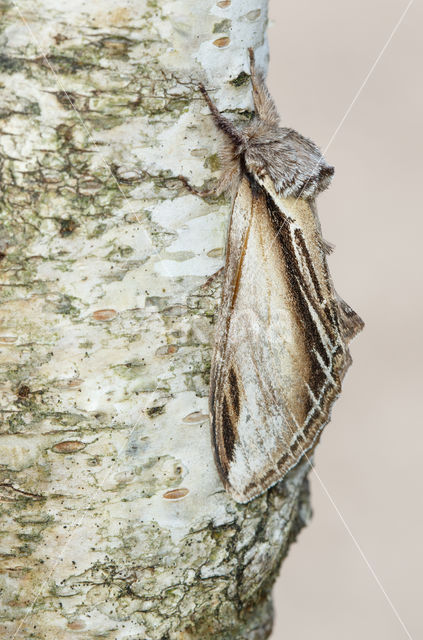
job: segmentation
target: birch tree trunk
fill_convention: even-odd
[[[248,505],[236,505],[223,490],[214,465],[208,425],[208,384],[214,316],[219,301],[221,281],[207,279],[222,266],[230,203],[225,198],[202,200],[188,193],[176,176],[183,174],[196,185],[209,184],[218,174],[218,135],[196,87],[200,79],[209,87],[219,107],[242,124],[252,112],[246,48],[254,46],[259,66],[266,66],[267,0],[220,1],[166,0],[104,0],[98,1],[2,0],[1,121],[2,232],[1,247],[2,286],[0,339],[1,357],[0,508],[1,638],[55,640],[71,638],[152,639],[267,638],[272,624],[271,588],[283,557],[308,515],[307,468],[301,465],[287,480]]]

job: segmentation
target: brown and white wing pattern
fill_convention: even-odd
[[[346,341],[362,327],[354,312],[338,298],[329,276],[319,223],[313,205],[306,200],[279,197],[269,177],[259,178],[244,173],[234,201],[228,240],[223,295],[216,328],[216,339],[211,372],[210,408],[212,424],[212,435],[217,465],[226,488],[238,502],[247,502],[283,478],[316,443],[324,426],[329,420],[331,407],[341,388],[341,381],[350,362]]]

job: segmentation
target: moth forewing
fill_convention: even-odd
[[[225,272],[222,290],[222,297],[215,332],[215,340],[210,377],[210,394],[209,398],[212,432],[212,439],[216,462],[222,478],[226,481],[234,443],[237,436],[237,410],[239,402],[239,390],[235,387],[234,377],[235,373],[228,366],[228,353],[232,347],[230,328],[234,305],[238,294],[239,285],[242,275],[243,262],[247,245],[252,217],[252,195],[248,180],[241,179],[234,201],[228,234],[225,265]],[[229,384],[232,391],[232,399],[225,399],[224,388],[225,381]]]
[[[213,388],[210,405],[216,459],[227,489],[237,501],[245,502],[260,494],[279,480],[313,447],[329,417],[331,405],[339,392],[342,374],[348,363],[346,348],[337,324],[336,300],[327,269],[325,255],[321,245],[319,225],[311,206],[306,201],[280,197],[266,178],[259,183],[258,178],[243,176],[234,202],[227,252],[227,262],[222,301],[216,331],[216,341],[211,375]]]

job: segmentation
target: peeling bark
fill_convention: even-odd
[[[208,424],[208,385],[214,317],[219,300],[220,280],[208,278],[222,266],[230,204],[225,198],[202,200],[186,192],[176,176],[183,174],[199,187],[216,177],[218,136],[195,86],[200,79],[211,89],[219,107],[241,123],[252,115],[246,48],[254,45],[259,65],[266,65],[267,1],[107,0],[100,2],[29,0],[16,4],[3,0],[0,70],[1,151],[1,326],[0,535],[1,638],[54,640],[72,638],[155,639],[267,638],[272,624],[271,587],[287,549],[308,517],[307,466],[299,466],[285,481],[248,505],[237,505],[224,492],[213,463]]]

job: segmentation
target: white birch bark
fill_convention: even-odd
[[[259,66],[266,66],[267,0],[212,1],[174,0],[66,0],[3,0],[1,43],[1,253],[2,283],[0,341],[1,352],[0,511],[1,638],[54,640],[71,638],[146,639],[267,638],[272,622],[271,587],[290,542],[307,518],[308,500],[304,465],[282,484],[246,506],[236,505],[224,492],[215,468],[209,435],[207,395],[214,313],[219,301],[219,280],[203,287],[209,276],[222,266],[230,203],[223,198],[205,201],[187,193],[176,177],[182,173],[199,186],[217,177],[218,136],[195,85],[200,80],[206,83],[220,108],[242,123],[252,110],[246,48],[255,47]]]

